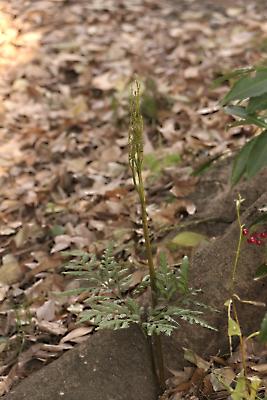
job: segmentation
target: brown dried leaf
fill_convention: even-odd
[[[48,300],[40,307],[36,310],[36,315],[38,320],[41,321],[43,320],[48,321],[53,321],[55,317],[55,304],[54,300]]]
[[[62,321],[53,321],[53,322],[45,320],[40,320],[42,321],[38,321],[37,324],[40,330],[57,335],[63,335],[66,333],[67,329],[67,328],[62,325]]]
[[[15,258],[12,254],[8,254],[2,257],[2,266],[0,266],[0,283],[6,285],[11,285],[18,282],[22,278],[23,274],[23,270],[16,257]]]
[[[87,335],[93,331],[94,327],[92,326],[90,327],[80,327],[75,329],[70,332],[60,340],[60,344],[62,344],[69,341],[71,342],[74,341],[74,342],[79,338],[84,336]]]

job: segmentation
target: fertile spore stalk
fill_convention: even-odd
[[[129,164],[131,169],[134,185],[139,197],[141,208],[141,213],[146,252],[148,266],[149,270],[152,299],[151,300],[152,308],[157,307],[158,300],[156,282],[156,274],[153,259],[150,239],[149,234],[148,221],[146,207],[146,199],[144,185],[142,176],[143,158],[143,121],[140,109],[140,83],[135,80],[130,97],[130,115],[129,138]],[[161,342],[159,335],[153,335],[154,347],[154,357],[158,372],[159,381],[162,388],[165,386],[164,370],[164,366]]]

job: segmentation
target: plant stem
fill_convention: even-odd
[[[235,284],[236,274],[240,256],[241,251],[242,237],[243,236],[242,231],[244,225],[241,224],[240,209],[241,203],[244,201],[239,194],[237,199],[236,202],[236,207],[237,217],[239,229],[239,237],[238,242],[235,259],[232,272],[232,273],[231,296],[232,300],[233,311],[235,320],[239,327],[241,334],[239,337],[240,342],[241,358],[242,365],[244,373],[244,377],[247,377],[246,354],[245,347],[241,329],[239,322],[235,301],[236,296],[235,295]]]
[[[246,358],[246,354],[244,342],[244,337],[243,339],[242,333],[239,338],[240,342],[241,358],[242,365],[244,373],[244,377],[247,377],[247,373]],[[237,311],[236,306],[233,298],[233,304],[232,302],[234,316],[236,321],[240,328],[240,326]]]
[[[237,212],[237,216],[239,228],[239,238],[236,253],[234,264],[232,272],[232,291],[231,289],[232,295],[234,294],[235,282],[237,268],[240,256],[242,239],[242,229],[243,227],[241,223],[240,214],[240,205],[242,200],[239,194],[239,200],[238,198],[236,208]]]
[[[166,387],[165,382],[164,360],[163,356],[162,347],[161,337],[158,335],[154,335],[154,349],[156,362],[158,373],[158,378],[161,390],[164,391]]]
[[[139,181],[138,191],[141,207],[142,222],[144,235],[146,252],[149,270],[150,280],[151,284],[152,306],[154,309],[157,305],[157,297],[156,276],[152,253],[151,244],[149,236],[149,232],[147,215],[146,208],[146,201],[143,180],[141,172],[138,175],[138,183]],[[160,385],[163,391],[165,387],[165,382],[164,363],[161,339],[159,335],[154,335],[153,339],[154,345],[154,354],[155,362],[158,372],[158,377]]]
[[[141,172],[138,176],[139,184],[139,188],[138,192],[140,201],[142,222],[144,236],[146,252],[150,277],[151,286],[152,292],[152,307],[154,308],[157,304],[157,298],[156,277],[155,270],[154,266],[152,253],[151,244],[149,236],[149,231],[147,217],[146,206],[146,202],[143,181],[142,175]]]

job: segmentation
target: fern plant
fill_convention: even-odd
[[[109,328],[114,330],[128,327],[133,323],[140,325],[146,335],[159,334],[163,333],[169,335],[180,325],[174,318],[177,317],[192,323],[198,324],[213,329],[199,317],[204,311],[187,308],[193,303],[198,309],[201,305],[194,300],[195,292],[188,285],[188,258],[184,257],[180,269],[176,272],[167,264],[165,256],[161,254],[159,267],[156,271],[156,279],[158,302],[155,308],[143,306],[140,300],[140,296],[150,285],[150,277],[146,275],[133,291],[130,291],[132,275],[131,268],[117,262],[113,254],[113,247],[111,243],[103,254],[100,261],[96,260],[95,256],[85,252],[64,252],[66,256],[74,257],[66,265],[64,274],[73,276],[84,284],[81,288],[68,291],[63,294],[88,293],[88,297],[85,301],[85,308],[79,315],[79,322],[89,322],[96,326],[96,330]]]
[[[119,329],[126,328],[133,324],[138,324],[147,337],[152,337],[152,343],[154,364],[158,374],[160,385],[164,389],[164,365],[160,338],[160,334],[171,335],[174,329],[179,328],[179,319],[184,320],[192,324],[198,324],[206,328],[213,329],[201,317],[205,306],[195,300],[197,293],[190,289],[188,282],[189,259],[184,256],[179,270],[171,268],[168,264],[164,254],[160,255],[159,265],[155,268],[150,239],[150,235],[147,218],[145,189],[142,176],[143,158],[143,123],[140,111],[140,84],[135,81],[135,88],[132,93],[130,105],[129,154],[129,164],[132,172],[133,182],[140,201],[143,231],[149,274],[132,290],[131,285],[133,269],[126,264],[117,261],[113,254],[113,245],[109,245],[99,261],[94,255],[78,251],[64,253],[72,259],[67,263],[65,274],[73,276],[82,281],[81,287],[64,293],[67,294],[84,293],[86,297],[84,310],[79,315],[78,322],[89,322],[96,326],[96,330],[103,329]],[[151,295],[151,305],[142,305],[141,294],[150,289]]]

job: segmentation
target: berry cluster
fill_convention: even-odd
[[[264,243],[264,239],[266,239],[267,237],[267,231],[262,232],[258,232],[256,231],[249,235],[249,231],[248,229],[244,227],[242,231],[243,235],[246,236],[250,236],[247,238],[247,242],[250,244],[255,244],[260,246],[261,245]]]

